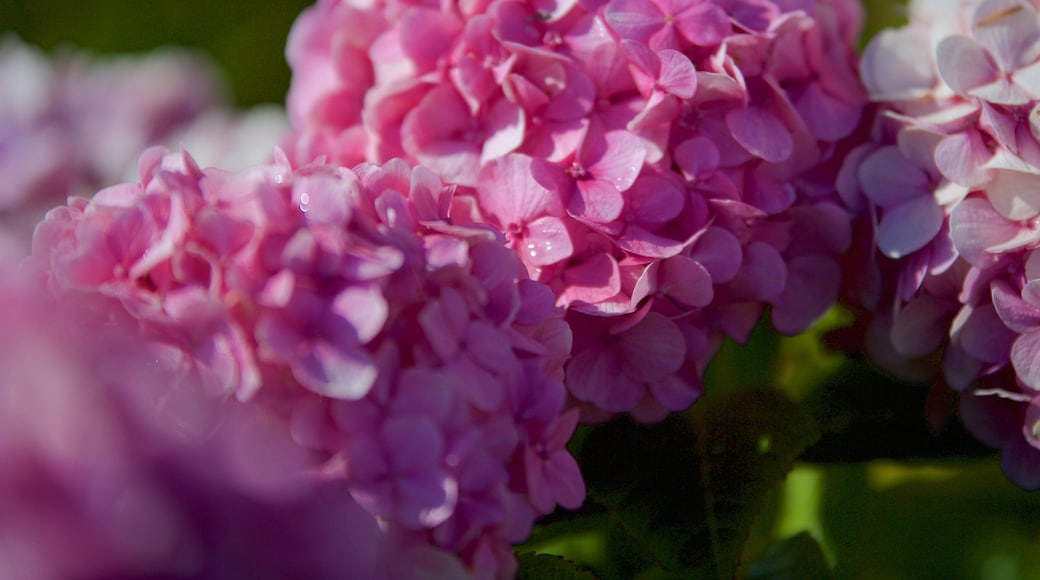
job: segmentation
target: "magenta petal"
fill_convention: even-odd
[[[972,310],[967,319],[957,330],[955,337],[966,352],[978,360],[989,363],[1002,363],[1007,361],[1016,335],[1003,323],[992,304],[985,304]]]
[[[837,300],[841,277],[841,269],[836,260],[826,256],[810,255],[793,259],[788,265],[787,284],[782,295],[774,304],[771,317],[774,325],[779,332],[792,335],[806,330],[816,318],[825,313]]]
[[[641,171],[646,155],[646,151],[639,137],[625,131],[609,131],[603,135],[601,144],[594,145],[590,151],[585,151],[583,144],[582,160],[586,165],[586,170],[597,179],[611,184],[619,191],[625,191],[631,186]]]
[[[658,83],[661,88],[682,99],[691,99],[695,93],[697,85],[697,75],[694,66],[688,57],[675,50],[665,49],[658,53],[660,60],[660,77]]]
[[[986,50],[973,39],[963,36],[950,36],[940,42],[937,49],[937,62],[940,73],[944,81],[955,91],[961,94],[968,94],[971,90],[989,83],[997,79],[999,72]]]
[[[566,225],[558,218],[547,216],[531,221],[527,227],[527,235],[523,238],[522,245],[517,250],[532,264],[539,266],[545,266],[559,262],[568,258],[573,254],[574,250]]]
[[[794,142],[791,133],[779,118],[771,112],[763,108],[754,105],[741,108],[733,109],[726,116],[726,123],[735,140],[749,152],[754,155],[770,162],[782,162],[790,157],[794,149]]]
[[[627,214],[635,221],[644,225],[663,224],[677,217],[684,207],[686,192],[674,182],[654,175],[646,175],[638,179],[627,193],[629,200]]]
[[[397,473],[413,473],[436,468],[440,462],[443,451],[443,439],[437,427],[429,419],[412,417],[391,417],[386,419],[380,429],[382,441],[385,450],[389,451],[389,462],[393,471]]]
[[[650,312],[637,324],[620,335],[618,344],[621,352],[624,370],[633,380],[649,383],[661,380],[667,376],[678,371],[685,359],[686,349],[684,338],[676,325],[664,316],[655,312]]]
[[[655,381],[649,385],[650,393],[665,409],[676,412],[685,410],[693,404],[701,394],[701,390],[693,386],[674,375],[670,375],[659,381]]]
[[[718,167],[720,160],[719,149],[712,140],[704,137],[695,137],[684,141],[675,148],[673,154],[676,162],[688,179],[697,180],[709,177]]]
[[[821,87],[819,83],[813,83],[806,87],[804,91],[795,102],[795,107],[806,124],[812,136],[822,141],[836,141],[850,134],[856,127],[860,118],[861,107],[859,103],[848,103],[826,93]]]
[[[598,180],[581,180],[577,181],[578,194],[573,196],[567,210],[576,217],[598,223],[607,223],[615,220],[620,216],[624,206],[624,199],[620,191],[611,183]]]
[[[679,255],[662,261],[658,271],[658,285],[661,291],[673,299],[690,308],[700,308],[710,304],[714,296],[713,281],[707,269],[699,262],[687,256]]]
[[[714,46],[720,43],[731,33],[732,29],[730,18],[723,9],[711,2],[701,2],[696,4],[691,8],[681,12],[676,19],[675,24],[683,36],[693,44],[699,46]]]
[[[550,456],[545,466],[545,474],[548,484],[553,491],[553,496],[560,506],[572,510],[579,508],[585,500],[586,490],[580,469],[574,458],[565,449],[554,453]]]
[[[567,303],[576,302],[588,304],[594,304],[610,298],[619,293],[621,289],[621,283],[620,272],[617,264],[613,258],[606,254],[596,254],[584,262],[567,270],[564,275],[565,288],[562,297]]]
[[[739,272],[742,265],[743,253],[740,243],[736,236],[727,230],[714,226],[708,228],[697,240],[690,252],[690,256],[702,264],[709,273],[716,284],[728,282]]]
[[[513,154],[491,162],[481,169],[477,189],[477,194],[482,210],[497,218],[502,226],[524,224],[543,213],[555,213],[560,211],[557,195],[548,188],[552,185],[550,180],[546,178],[548,171],[543,161],[519,154]]]
[[[662,27],[664,18],[658,9],[651,3],[645,0],[612,0],[606,7],[604,14],[605,19],[609,26],[623,39],[631,39],[645,43],[651,35]]]
[[[667,258],[678,255],[683,249],[683,242],[660,236],[637,225],[631,224],[626,227],[623,235],[616,239],[616,244],[622,249],[632,254],[650,258]]]
[[[887,256],[893,258],[901,258],[924,247],[938,234],[944,222],[944,216],[942,208],[938,206],[933,197],[923,196],[886,209],[881,218],[878,231],[878,247]]]

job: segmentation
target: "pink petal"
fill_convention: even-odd
[[[643,224],[663,224],[677,217],[685,206],[686,192],[672,181],[652,175],[647,175],[637,179],[628,193],[628,206],[626,215],[636,222]]]
[[[719,227],[711,226],[697,240],[689,255],[704,266],[716,284],[728,282],[739,272],[742,265],[743,253],[739,240],[729,231]]]
[[[841,269],[836,260],[828,257],[810,255],[793,259],[788,265],[787,284],[782,295],[773,304],[771,319],[778,332],[791,335],[805,331],[815,319],[824,314],[837,300],[841,277]]]
[[[927,34],[918,27],[906,27],[901,29],[887,29],[880,32],[873,38],[864,51],[861,59],[860,66],[863,82],[872,98],[877,101],[889,101],[919,98],[931,92],[936,82],[934,64],[930,58],[916,58],[915,55],[931,53],[931,42]]]
[[[434,9],[417,7],[409,10],[401,17],[399,36],[404,53],[424,71],[434,68],[438,60],[447,56],[462,30],[462,23],[450,12]]]
[[[713,141],[705,137],[696,137],[685,140],[674,149],[673,155],[676,163],[688,179],[697,180],[709,177],[718,167],[720,160],[719,150]]]
[[[496,218],[503,227],[526,224],[540,215],[547,213],[562,213],[558,193],[560,185],[550,179],[550,169],[545,162],[521,154],[512,154],[493,161],[480,170],[477,188],[477,194],[482,210]]]
[[[686,9],[680,12],[675,19],[675,25],[686,39],[698,46],[714,46],[719,44],[731,33],[732,29],[729,17],[723,9],[710,2],[700,2],[694,4],[692,8]]]
[[[663,261],[658,271],[658,286],[661,292],[689,308],[700,308],[710,304],[714,296],[714,289],[712,279],[706,268],[699,262],[690,257],[679,255]]]
[[[1012,344],[1016,337],[1016,333],[1012,332],[1003,322],[992,304],[984,304],[981,306],[970,310],[966,320],[952,332],[953,336],[960,344],[964,351],[973,357],[987,363],[1001,363],[1008,360]]]
[[[567,269],[563,276],[565,285],[561,298],[565,304],[577,302],[587,304],[594,304],[610,298],[619,293],[621,289],[620,272],[616,261],[607,254],[597,254],[578,265]]]
[[[661,380],[680,369],[685,359],[686,347],[682,334],[674,323],[661,314],[650,312],[636,325],[620,335],[618,344],[622,358],[624,371],[632,379],[639,382],[651,383]]]
[[[660,60],[660,73],[658,84],[661,88],[682,99],[691,99],[696,91],[697,83],[697,74],[693,64],[687,56],[675,50],[665,49],[658,53]]]
[[[861,103],[848,103],[825,92],[819,83],[813,83],[808,85],[794,103],[796,109],[806,124],[811,135],[818,139],[828,141],[836,141],[849,135],[857,126],[860,118]]]
[[[528,224],[526,233],[518,250],[530,264],[538,266],[545,266],[559,262],[568,258],[575,252],[567,228],[563,221],[555,217],[547,216],[534,220]]]
[[[545,475],[549,486],[553,491],[553,497],[562,507],[572,510],[579,508],[584,501],[586,493],[585,484],[578,465],[574,458],[566,450],[553,453],[545,464]]]
[[[517,105],[504,98],[498,100],[488,112],[484,120],[485,126],[484,128],[488,135],[484,141],[481,156],[481,163],[483,164],[502,157],[518,148],[522,144],[526,129],[525,116],[523,110]]]
[[[615,220],[620,216],[624,206],[624,199],[621,193],[614,185],[607,181],[582,179],[576,182],[578,193],[572,196],[568,208],[568,212],[575,217],[597,223],[607,223]]]
[[[791,133],[779,118],[772,112],[761,107],[751,105],[746,107],[733,109],[726,115],[725,121],[734,139],[750,153],[769,162],[782,162],[790,157],[794,149],[794,142]]]
[[[658,235],[635,224],[629,224],[622,235],[615,240],[618,247],[631,254],[651,258],[666,258],[675,256],[683,250],[684,243],[662,236]]]
[[[631,39],[645,43],[653,33],[659,30],[664,23],[663,15],[652,3],[646,0],[612,0],[606,7],[604,14],[605,19],[609,26],[623,39]]]
[[[878,230],[877,239],[878,246],[882,253],[891,258],[901,258],[924,247],[939,233],[944,221],[944,212],[931,196],[922,196],[886,209],[882,215]]]
[[[945,137],[937,146],[934,153],[934,157],[937,168],[949,179],[955,183],[968,187],[975,187],[985,182],[987,178],[982,168],[986,161],[992,156],[982,139],[981,135],[978,131],[970,130]]]
[[[676,412],[685,410],[691,406],[702,393],[702,390],[686,382],[673,374],[659,381],[655,381],[649,385],[650,394],[667,410]]]
[[[599,180],[611,184],[619,191],[625,191],[632,185],[642,168],[646,156],[646,152],[640,138],[626,131],[607,131],[602,138],[589,146],[583,143],[581,159],[587,172]]]
[[[1010,220],[1025,220],[1040,214],[1040,175],[1034,173],[1010,169],[996,168],[991,171],[991,180],[986,187],[986,194],[996,211]]]
[[[644,387],[627,376],[621,371],[622,364],[620,358],[615,353],[589,348],[576,353],[568,363],[566,369],[566,383],[572,395],[580,401],[590,402],[609,412],[624,412],[632,409],[644,395],[645,391]]]

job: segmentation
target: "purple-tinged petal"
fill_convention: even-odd
[[[697,74],[693,64],[687,56],[675,50],[666,49],[659,52],[660,64],[660,76],[658,82],[659,87],[682,99],[691,99],[696,91],[697,83]]]
[[[707,47],[719,45],[732,31],[732,25],[729,17],[723,9],[711,2],[698,2],[691,8],[681,11],[675,19],[675,25],[683,36],[694,45]]]
[[[661,28],[664,23],[664,18],[660,11],[650,2],[645,0],[613,0],[606,6],[604,17],[608,25],[623,39],[632,39],[644,43],[648,40],[650,36]]]
[[[1002,215],[1011,220],[1025,220],[1040,214],[1040,174],[1012,169],[996,168],[991,170],[991,180],[986,187],[986,194],[994,208]]]
[[[891,330],[890,337],[893,347],[903,356],[913,358],[925,356],[935,351],[942,343],[947,333],[948,321],[953,313],[949,305],[928,295],[922,295],[911,301],[896,313]]]
[[[726,116],[725,121],[735,140],[750,153],[768,162],[779,163],[789,158],[794,150],[794,141],[791,133],[784,124],[773,112],[758,106],[750,105],[746,107],[733,109]]]
[[[304,387],[318,394],[336,399],[349,400],[358,400],[367,394],[377,378],[378,369],[370,355],[364,350],[331,344],[320,340],[311,344],[311,349],[291,363],[293,375]]]
[[[667,258],[678,255],[683,249],[683,242],[661,236],[635,224],[629,224],[622,235],[615,240],[618,247],[632,254],[649,258]]]
[[[922,196],[885,209],[878,228],[878,247],[886,256],[897,259],[908,255],[926,246],[940,231],[944,222],[944,213],[931,196]]]
[[[483,143],[480,161],[485,164],[492,160],[500,158],[516,150],[523,142],[526,130],[525,115],[521,108],[507,99],[499,99],[489,110],[485,119],[485,129],[487,136]]]
[[[616,261],[610,256],[606,254],[596,254],[580,264],[567,269],[563,277],[565,286],[561,298],[564,305],[576,302],[587,304],[594,304],[608,299],[619,293],[621,289],[621,281],[620,272]]]
[[[936,165],[946,178],[960,185],[968,187],[975,187],[985,182],[988,178],[982,168],[992,155],[983,141],[980,132],[973,130],[969,130],[946,137],[936,146],[934,156]]]
[[[657,284],[660,291],[688,308],[701,308],[710,304],[714,296],[713,281],[705,266],[688,256],[678,255],[662,261],[657,273]]]
[[[728,282],[740,271],[743,263],[743,252],[739,241],[735,235],[721,227],[711,226],[699,236],[690,253],[690,257],[702,264],[709,273],[716,284]]]
[[[1040,233],[1018,223],[1009,220],[997,213],[986,199],[974,197],[965,200],[956,206],[950,216],[950,233],[958,253],[970,263],[980,267],[988,266],[995,257],[992,253],[1003,252],[1025,246],[1040,239]]]
[[[919,196],[930,189],[930,179],[925,171],[913,163],[895,146],[887,146],[879,149],[867,157],[859,167],[859,181],[865,195],[875,203],[883,207],[900,203]]]
[[[998,315],[1007,327],[1016,333],[1025,334],[1040,328],[1040,309],[1027,303],[1012,288],[1008,283],[1002,280],[992,282],[991,289],[992,301]]]
[[[686,348],[682,334],[672,321],[662,315],[651,311],[636,325],[620,334],[618,344],[623,363],[623,369],[628,376],[636,381],[650,383],[661,380],[680,369],[685,358]]]
[[[931,92],[936,82],[936,73],[933,62],[928,58],[917,58],[913,56],[931,53],[931,42],[926,33],[918,27],[907,27],[898,30],[889,29],[881,31],[873,38],[864,51],[860,63],[860,69],[864,84],[874,101],[892,101],[916,99],[924,96]]]
[[[608,223],[617,219],[621,214],[624,207],[624,198],[622,194],[614,185],[607,181],[583,179],[576,182],[578,193],[572,196],[568,208],[568,212],[575,217],[597,223]]]
[[[639,175],[646,157],[646,150],[639,137],[625,131],[607,131],[601,139],[588,148],[583,144],[581,157],[587,171],[597,179],[611,184],[619,191],[626,191]]]
[[[978,6],[973,15],[971,29],[974,38],[992,54],[1001,68],[1006,71],[1012,71],[1032,62],[1040,55],[1040,27],[1035,10],[1020,0],[983,0]]]

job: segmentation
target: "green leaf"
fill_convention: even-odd
[[[517,580],[595,580],[595,576],[572,562],[558,556],[547,554],[536,554],[532,552],[518,554],[519,566]]]
[[[749,568],[746,578],[750,580],[825,580],[833,577],[825,556],[816,540],[808,532],[803,532],[780,541],[771,546],[760,560],[756,562]]]
[[[799,453],[817,438],[817,429],[809,416],[780,392],[769,390],[745,390],[701,399],[688,417],[675,416],[656,426],[643,426],[622,418],[593,430],[584,443],[580,457],[591,499],[607,508],[619,559],[608,575],[621,577],[645,572],[640,566],[684,577],[711,578],[732,578],[737,571],[742,546],[768,492],[785,477]]]

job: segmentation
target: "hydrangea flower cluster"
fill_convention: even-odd
[[[578,410],[564,411],[563,364],[570,352],[571,334],[549,288],[528,278],[526,270],[498,233],[482,226],[457,226],[448,220],[454,190],[429,171],[397,160],[349,169],[314,164],[293,169],[280,154],[273,163],[234,172],[199,168],[187,153],[152,148],[139,158],[140,181],[105,188],[89,200],[73,197],[68,205],[52,210],[37,229],[29,267],[61,304],[80,304],[94,326],[120,325],[149,347],[149,359],[165,371],[165,391],[150,398],[175,404],[200,398],[259,408],[313,454],[310,470],[321,479],[339,483],[388,534],[417,549],[457,555],[474,576],[504,577],[516,571],[511,545],[526,538],[536,517],[561,506],[575,508],[584,500],[584,486],[577,464],[564,447],[577,424]]]
[[[1040,180],[1040,21],[1037,4],[1023,0],[965,0],[958,2],[912,1],[910,25],[879,34],[861,58],[863,81],[879,106],[870,141],[849,154],[838,186],[848,204],[863,211],[875,225],[874,240],[882,257],[859,261],[872,264],[865,278],[874,280],[861,302],[878,309],[874,346],[896,365],[942,350],[945,382],[962,393],[962,415],[983,439],[1004,448],[1004,468],[1023,487],[1040,488],[1040,296],[1036,292],[1040,275],[1040,203],[1036,194]],[[1015,378],[990,385],[972,382],[1010,367]],[[995,430],[997,412],[985,409],[1001,409],[1000,416],[1011,420]]]
[[[31,231],[21,231],[37,222],[45,211],[71,194],[87,195],[108,184],[121,181],[141,150],[169,138],[173,132],[222,102],[223,90],[216,70],[204,57],[184,51],[160,51],[141,57],[99,59],[68,50],[53,59],[10,35],[0,38],[0,171],[5,176],[0,185],[0,224],[5,234],[23,239],[27,249]]]
[[[570,393],[588,421],[625,411],[650,421],[689,406],[702,390],[700,375],[724,334],[743,341],[768,304],[775,327],[788,334],[802,330],[836,300],[841,277],[837,257],[850,243],[849,219],[833,187],[842,140],[856,129],[866,100],[857,78],[853,48],[861,25],[861,7],[852,0],[639,0],[449,2],[438,4],[321,0],[297,20],[286,52],[294,73],[287,108],[296,130],[285,146],[297,166],[321,157],[335,163],[384,162],[397,156],[424,165],[459,187],[455,223],[486,223],[503,232],[533,278],[550,286],[574,331],[574,355],[565,372]]]

